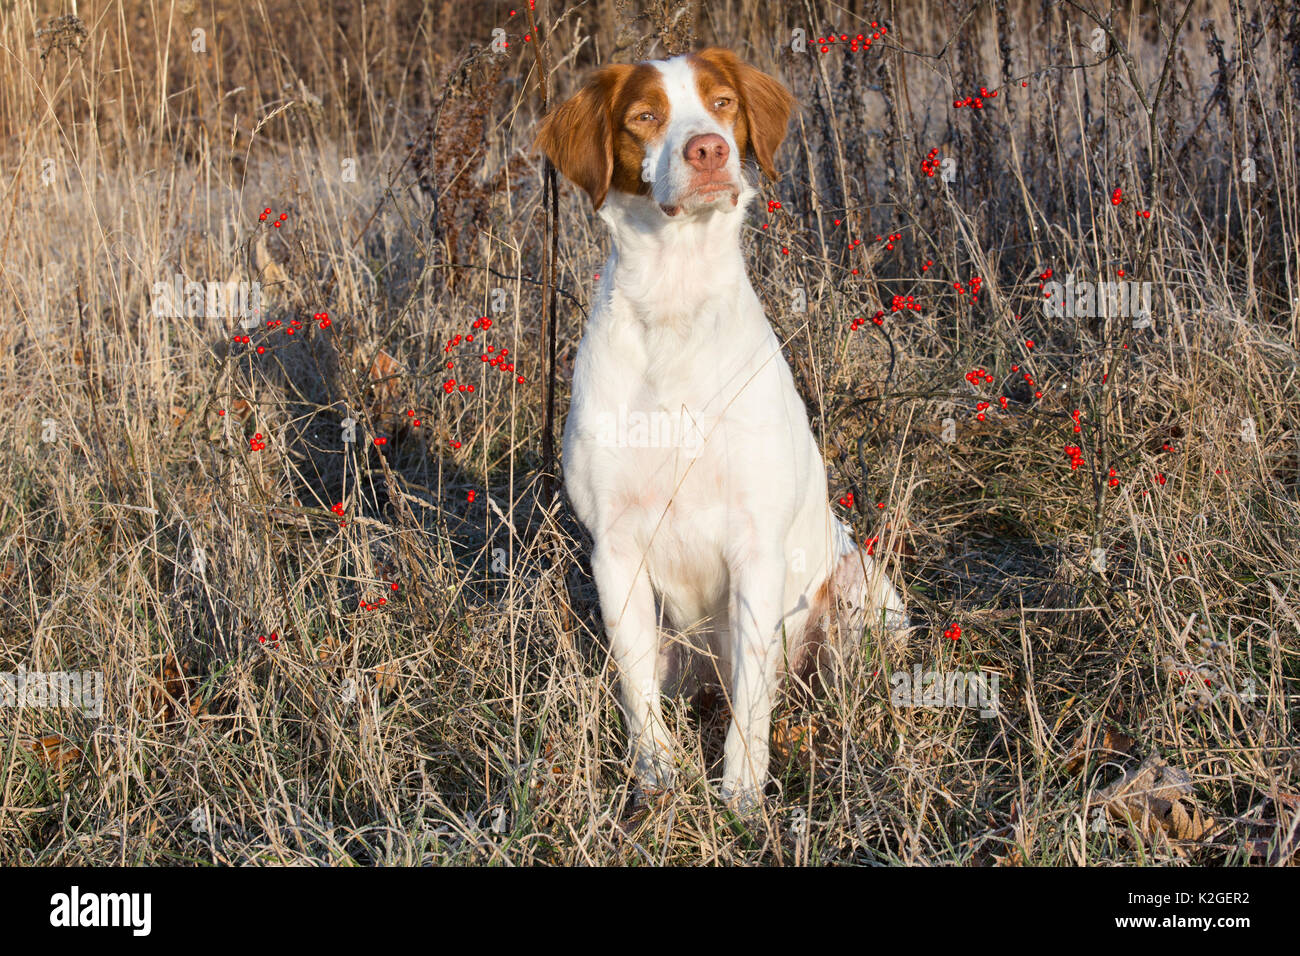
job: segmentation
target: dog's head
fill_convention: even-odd
[[[739,60],[731,51],[716,47],[669,60],[607,66],[597,70],[578,93],[545,117],[536,142],[565,176],[588,193],[598,210],[611,190],[650,197],[669,216],[687,215],[709,209],[734,207],[743,187],[742,161],[752,158],[768,177],[776,179],[773,156],[784,137],[794,99],[780,82]]]

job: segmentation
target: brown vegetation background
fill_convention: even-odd
[[[1298,846],[1297,652],[1300,647],[1300,196],[1296,114],[1300,85],[1300,15],[1284,2],[1098,3],[552,2],[518,3],[37,2],[0,1],[0,348],[0,672],[94,670],[105,675],[103,716],[62,708],[0,708],[0,864],[531,863],[1287,864]],[[537,43],[543,43],[551,98],[570,93],[590,66],[723,43],[786,82],[801,107],[744,234],[750,271],[807,399],[842,514],[889,559],[919,625],[901,661],[869,645],[821,702],[781,712],[772,796],[760,816],[736,819],[712,795],[719,729],[678,701],[671,710],[683,743],[683,787],[648,805],[633,799],[580,528],[540,490],[545,385],[542,160],[529,149],[542,103]],[[563,187],[558,224],[557,417],[606,239],[581,193]],[[1038,283],[1050,276],[1152,282],[1154,319],[1049,317]],[[153,287],[178,275],[195,282],[260,281],[269,325],[245,331],[227,317],[155,315]],[[913,669],[998,675],[997,715],[891,700],[891,677]],[[921,170],[930,150],[955,164],[952,184]],[[817,39],[870,33],[887,29],[867,50]],[[982,86],[999,96],[956,108]]]

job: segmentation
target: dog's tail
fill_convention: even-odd
[[[892,660],[902,657],[910,624],[903,599],[884,573],[883,563],[856,545],[847,526],[834,519],[830,572],[816,591],[804,634],[791,661],[791,671],[797,676],[798,684],[815,692],[830,671],[835,670],[843,656],[854,651],[867,630]]]
[[[834,595],[842,634],[857,636],[867,627],[879,635],[891,652],[901,651],[910,623],[904,600],[885,573],[884,564],[855,543],[848,528],[836,520],[834,553],[838,556],[831,575],[831,589]]]

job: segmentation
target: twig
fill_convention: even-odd
[[[549,238],[549,249],[544,252],[543,297],[545,304],[543,336],[546,348],[545,408],[542,457],[543,495],[549,505],[555,493],[554,407],[555,401],[557,322],[557,299],[555,267],[558,257],[558,193],[556,171],[549,157],[544,159],[544,190],[543,201],[546,214],[546,231]],[[543,116],[550,110],[549,77],[545,53],[545,40],[538,29],[530,2],[526,10],[538,70]]]

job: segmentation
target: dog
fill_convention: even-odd
[[[724,48],[711,47],[690,55],[597,69],[575,95],[544,117],[536,143],[565,177],[586,192],[613,240],[576,358],[563,443],[563,483],[575,513],[593,538],[591,565],[626,722],[633,770],[643,791],[675,786],[674,743],[662,716],[662,695],[720,686],[731,706],[720,791],[726,801],[752,809],[767,783],[772,709],[783,679],[803,677],[827,657],[826,637],[836,630],[859,636],[868,622],[899,632],[908,626],[904,602],[887,577],[830,510],[825,466],[787,362],[746,273],[739,235],[759,170],[775,180],[774,156],[784,137],[795,99],[783,85]]]

